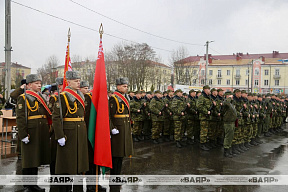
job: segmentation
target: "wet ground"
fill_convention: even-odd
[[[176,147],[174,142],[167,142],[159,144],[154,144],[150,141],[145,141],[134,143],[134,147],[135,155],[131,158],[125,158],[123,165],[122,174],[129,175],[288,175],[288,125],[286,124],[283,132],[268,138],[262,138],[263,144],[253,147],[248,151],[233,158],[223,158],[223,148],[216,148],[208,152],[199,150],[197,145],[190,145],[180,149]],[[287,185],[279,186],[256,186],[204,186],[206,185],[198,186],[123,186],[121,191],[129,192],[136,191],[152,191],[179,192],[185,191],[206,192],[210,191],[221,192],[281,192],[288,191],[288,182]],[[20,174],[21,170],[21,161],[14,157],[4,158],[3,153],[5,149],[12,152],[16,149],[9,149],[9,146],[2,143],[1,150],[2,158],[0,161],[0,175],[13,174]],[[0,186],[0,191],[16,191],[21,189],[21,186],[7,187],[9,186]],[[39,169],[39,174],[49,174],[49,166],[44,166]],[[45,187],[47,192],[49,187]]]

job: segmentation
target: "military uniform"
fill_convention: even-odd
[[[145,102],[146,104],[145,108],[144,106],[144,111],[143,128],[143,133],[146,140],[149,140],[151,137],[152,119],[151,121],[151,112],[149,107],[151,99],[148,98],[147,95],[143,98],[142,97],[142,102]],[[152,94],[149,92],[147,92],[147,94]]]
[[[220,109],[220,104],[221,103],[217,102],[217,96],[214,96],[215,95],[211,94],[210,98],[212,98],[210,99],[216,103],[216,105],[213,104],[213,106],[211,110],[210,118],[209,127],[207,135],[209,140],[209,147],[211,148],[215,148],[216,146],[217,131],[220,120],[220,115],[219,117]],[[214,91],[218,91],[215,89],[211,89],[211,93]]]
[[[156,96],[154,96],[151,101],[149,107],[150,107],[152,123],[152,139],[154,143],[158,143],[160,141],[158,140],[160,137],[160,133],[162,133],[163,129],[164,122],[164,118],[163,114],[166,107],[163,99]],[[161,115],[159,114],[161,111]],[[154,92],[157,93],[159,92]]]
[[[174,138],[177,144],[177,147],[182,147],[180,143],[184,134],[184,132],[182,124],[185,117],[185,112],[187,109],[187,105],[183,98],[176,95],[173,98],[171,108],[173,114],[174,128]],[[176,93],[179,91],[183,92],[180,90],[176,90],[175,93]],[[180,115],[183,111],[184,115]]]
[[[112,163],[112,167],[113,167],[110,171],[110,175],[121,175],[122,163],[124,157],[128,157],[133,155],[133,144],[131,131],[130,114],[129,98],[127,94],[124,94],[116,90],[113,94],[109,101],[109,106],[110,110],[109,114],[110,118],[111,139]],[[116,81],[116,85],[128,84],[128,80],[125,78],[117,78]],[[110,191],[120,191],[120,186],[110,186]],[[120,131],[114,135],[112,132],[116,130]]]
[[[190,107],[188,107],[187,114],[187,134],[188,144],[193,144],[195,139],[197,126],[197,121],[198,115],[196,107],[196,102],[195,97],[193,97],[190,95],[189,95],[186,101],[190,104]],[[194,90],[190,91],[191,91],[190,94],[193,91],[194,93]]]
[[[166,106],[167,104],[168,106],[164,112],[164,123],[163,134],[165,138],[166,141],[168,141],[169,136],[174,136],[174,132],[173,125],[172,115],[170,115],[171,111],[171,106],[173,97],[171,97],[168,95],[163,99]],[[169,89],[168,92],[170,92]]]
[[[138,99],[135,95],[133,99],[130,103],[131,114],[131,118],[133,122],[133,126],[132,130],[133,136],[133,141],[137,142],[140,140],[142,140],[141,136],[143,127],[144,114],[144,110],[145,106],[144,105],[145,101],[140,99],[140,98]],[[139,110],[140,112],[137,111]],[[140,94],[139,92],[138,94]]]
[[[225,133],[224,144],[224,156],[227,157],[232,157],[232,153],[231,149],[232,141],[234,136],[235,122],[237,118],[237,112],[234,105],[233,104],[231,98],[228,98],[224,101],[223,106],[223,112],[224,129]]]
[[[43,97],[39,94],[32,90],[26,90],[26,98],[24,94],[20,95],[17,102],[16,115],[16,121],[18,129],[18,136],[21,141],[21,145],[22,163],[22,171],[23,175],[38,175],[38,167],[41,165],[46,165],[50,163],[50,140],[49,125],[51,121],[47,121],[51,117],[51,113]],[[27,76],[27,83],[31,83],[42,80],[37,75],[31,74]],[[28,186],[24,186],[26,191],[46,191],[40,188],[36,185],[30,185]],[[25,114],[25,107],[27,107],[27,114]]]
[[[209,95],[207,95],[203,90],[201,97],[200,95],[198,99],[196,105],[199,112],[200,126],[200,148],[204,150],[209,150],[208,146],[206,146],[208,141],[208,131],[209,127],[210,115],[208,115],[208,112],[213,104]],[[209,88],[210,90],[210,87],[203,86],[206,88]]]

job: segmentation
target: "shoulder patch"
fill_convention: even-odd
[[[60,107],[59,103],[54,104],[56,105],[56,108],[60,108]]]
[[[18,109],[22,109],[23,107],[23,105],[22,104],[18,104]]]
[[[49,103],[49,108],[52,108],[52,103]]]

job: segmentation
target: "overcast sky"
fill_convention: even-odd
[[[288,27],[287,23],[288,13],[288,0],[282,0],[198,0],[101,0],[74,0],[82,5],[113,19],[152,34],[182,42],[202,45],[186,45],[161,39],[129,28],[85,9],[68,0],[13,0],[20,3],[90,28],[98,30],[101,22],[104,26],[104,32],[129,40],[172,51],[183,45],[188,49],[189,55],[203,55],[205,51],[204,43],[208,40],[214,40],[209,51],[213,55],[226,54],[232,54],[237,52],[250,53],[269,53],[275,50],[282,52],[288,52]],[[12,2],[12,61],[32,68],[32,72],[36,72],[37,68],[44,64],[49,56],[56,55],[62,65],[64,61],[67,42],[67,33],[69,26],[71,29],[71,56],[79,55],[83,58],[96,58],[99,44],[99,33],[56,19],[19,5]],[[3,50],[0,54],[0,62],[5,60],[4,46],[5,22],[5,0],[0,0],[0,7],[0,42]],[[123,41],[104,34],[103,39],[104,50],[109,52],[115,44]],[[164,64],[169,64],[170,51],[154,49],[161,57]]]

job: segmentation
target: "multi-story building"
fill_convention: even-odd
[[[251,91],[257,93],[266,93],[270,92],[277,93],[283,93],[288,94],[288,72],[288,53],[280,53],[276,50],[271,53],[261,54],[248,54],[239,53],[231,55],[208,55],[207,78],[206,75],[206,56],[191,56],[175,63],[175,68],[181,68],[177,70],[182,72],[183,78],[187,85],[197,86],[201,86],[208,84],[213,87],[221,88],[225,90],[233,91],[237,88]],[[178,82],[174,82],[177,84],[181,83],[181,79],[178,79]],[[189,74],[189,81],[185,81],[187,78],[187,74]],[[182,77],[179,73],[178,76]]]
[[[15,87],[20,86],[21,80],[26,78],[26,74],[27,75],[31,73],[31,68],[22,65],[17,63],[11,63],[11,84],[12,88],[14,85]],[[5,81],[5,62],[1,62],[3,63],[0,63],[0,68],[1,74],[0,72],[1,85],[3,88]]]

